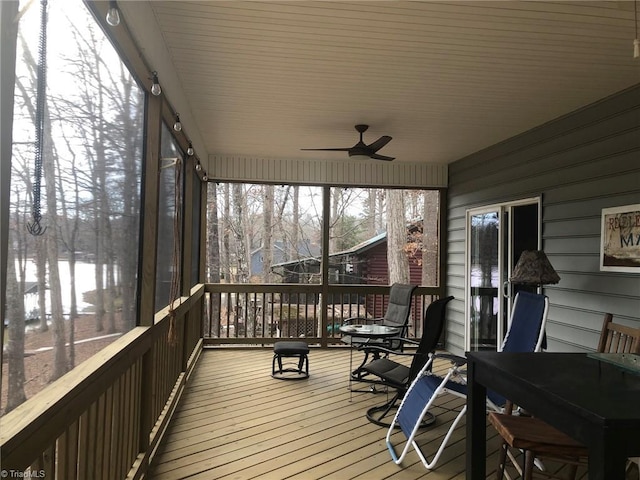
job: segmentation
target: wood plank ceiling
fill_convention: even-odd
[[[448,163],[640,82],[640,58],[633,59],[634,1],[538,2],[491,1],[342,2],[153,1],[149,2],[185,94],[191,116],[203,140],[208,154],[227,154],[283,158],[346,158],[345,152],[301,152],[302,147],[352,147],[359,137],[353,126],[361,122],[371,126],[364,139],[367,144],[385,134],[394,139],[379,152],[407,162]]]

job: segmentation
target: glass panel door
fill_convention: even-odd
[[[467,216],[468,245],[467,254],[467,300],[466,304],[467,322],[465,348],[470,351],[485,350],[497,350],[507,330],[513,296],[524,287],[511,285],[508,280],[517,261],[524,250],[538,250],[541,244],[540,231],[540,198],[505,204],[494,205],[480,209],[468,211]],[[532,292],[536,289],[526,288]]]
[[[469,322],[468,349],[473,351],[487,349],[495,349],[497,338],[497,320],[499,311],[498,290],[500,279],[500,257],[499,253],[500,210],[496,209],[477,213],[469,216],[470,246],[468,268],[469,289],[470,293],[469,302]]]

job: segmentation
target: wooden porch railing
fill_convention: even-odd
[[[193,288],[190,296],[181,299],[180,305],[175,305],[175,337],[169,338],[170,319],[168,308],[157,314],[153,327],[137,327],[0,419],[0,469],[7,478],[41,478],[65,480],[107,480],[142,477],[160,440],[187,379],[202,349],[201,328],[204,285]]]
[[[295,284],[206,284],[206,304],[203,335],[205,345],[240,344],[270,344],[281,338],[303,337],[311,343],[329,344],[339,343],[341,335],[338,329],[348,317],[378,318],[384,316],[387,307],[389,287],[380,285],[332,285],[328,286]],[[411,336],[420,337],[423,311],[430,303],[441,296],[442,289],[435,287],[419,287],[413,297],[412,315],[409,332]]]
[[[381,317],[385,312],[389,286],[332,286],[323,288],[318,285],[241,285],[208,284],[195,286],[189,295],[174,303],[175,315],[173,324],[167,308],[157,314],[153,325],[136,327],[85,362],[0,419],[0,469],[9,478],[42,478],[64,480],[141,479],[147,470],[204,344],[272,344],[277,338],[305,336],[305,340],[321,344],[339,343],[340,335],[336,327],[346,318],[354,316]],[[419,337],[423,309],[441,293],[438,288],[420,287],[415,294],[410,334]]]

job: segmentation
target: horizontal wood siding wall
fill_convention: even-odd
[[[551,302],[548,320],[549,351],[582,351],[595,349],[605,311],[613,313],[617,321],[640,327],[640,274],[603,272],[599,271],[601,209],[640,202],[640,85],[624,91],[453,163],[449,169],[447,275],[447,291],[457,299],[450,304],[447,336],[449,350],[461,352],[464,344],[465,212],[470,208],[542,195],[543,248],[561,277],[560,284],[544,288]]]
[[[347,159],[337,160],[315,160],[260,158],[219,155],[210,155],[206,169],[209,179],[213,181],[232,181],[264,183],[285,183],[315,185],[346,185],[362,187],[373,186],[412,188],[443,188],[447,186],[447,165],[419,163],[368,161],[356,161]]]

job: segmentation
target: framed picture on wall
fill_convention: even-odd
[[[605,271],[630,272],[640,273],[640,203],[626,206],[602,209],[600,270]]]

